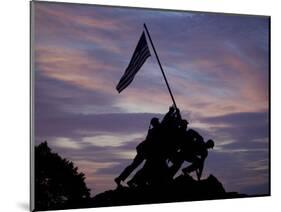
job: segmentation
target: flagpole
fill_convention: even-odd
[[[145,23],[144,22],[144,27],[146,31],[150,41],[152,47],[154,52],[157,59],[157,61],[160,67],[160,69],[162,73],[166,84],[169,92],[172,99],[173,103],[177,109],[177,106],[174,98],[172,93],[167,79],[161,64],[157,54],[153,43],[148,30]]]

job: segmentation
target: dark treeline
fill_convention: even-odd
[[[85,207],[90,199],[90,189],[88,189],[84,181],[85,177],[83,173],[78,173],[78,168],[74,166],[73,162],[63,158],[59,155],[57,153],[53,153],[51,149],[48,146],[46,141],[35,147],[35,210],[52,210]]]

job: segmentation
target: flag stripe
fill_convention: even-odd
[[[132,82],[134,78],[132,78],[134,77],[130,78],[125,82],[121,85],[120,85],[119,89],[120,91],[124,89]]]
[[[130,73],[128,74],[130,75],[127,75],[126,79],[123,79],[118,86],[118,90],[122,90],[128,86],[132,81],[133,80],[135,75],[136,75],[136,72],[132,72]],[[136,70],[139,70],[140,68],[148,57],[151,55],[149,54],[144,55],[141,59],[142,59],[139,64],[136,65],[138,66],[130,67],[131,68],[132,68]]]
[[[123,90],[132,82],[134,78],[130,78],[127,82],[127,83],[122,86],[121,85],[118,89],[119,93]]]
[[[136,57],[138,57],[140,55],[139,51],[146,47],[148,47],[146,43],[145,44],[143,40],[141,40],[141,41],[138,45],[137,48],[140,47],[138,48],[140,48],[137,52],[137,49],[135,51],[133,54],[132,58],[129,65],[135,61]]]
[[[130,64],[127,68],[124,75],[122,77],[120,81],[123,80],[125,80],[128,76],[130,73],[130,72],[134,72],[137,70],[133,69],[135,66],[135,64],[138,64],[140,59],[141,59],[143,55],[140,55],[142,56],[138,56],[140,57],[136,59],[135,63]],[[146,49],[143,49],[141,53],[143,54],[147,54],[148,53],[150,57],[150,53],[148,52],[143,52],[144,50],[146,51],[149,49],[144,48]]]
[[[122,81],[122,84],[121,82],[119,87],[118,85],[118,89],[122,90],[128,86],[132,81],[134,78],[135,74],[133,72],[132,74],[133,76],[126,79],[127,80]],[[139,69],[145,61],[146,59],[145,57],[142,63],[138,65],[137,69]]]
[[[143,54],[148,53],[150,56],[150,53],[148,47],[149,46],[146,46],[142,48],[134,58],[132,61],[134,61],[130,63],[128,67],[132,66],[133,65],[138,63],[138,59],[141,57],[142,57]]]
[[[147,51],[150,56],[150,52],[149,54],[148,49],[147,47],[145,48],[143,48],[140,52],[140,54],[136,55],[138,56],[134,58],[133,62],[130,63],[126,70],[124,75],[123,75],[121,79],[123,80],[124,79],[132,72],[136,72],[139,70],[134,69],[136,65],[138,65],[139,62],[145,53],[146,55]]]
[[[141,36],[134,52],[131,59],[129,64],[119,82],[116,87],[116,88],[119,93],[127,87],[133,80],[136,74],[149,56],[151,56],[149,50],[145,36],[144,31]]]
[[[142,55],[142,57],[138,59],[138,63],[132,65],[128,67],[126,73],[127,71],[126,75],[123,76],[120,81],[117,87],[119,91],[119,88],[123,87],[123,84],[128,84],[125,82],[133,80],[135,75],[136,75],[137,71],[138,71],[145,61],[150,55],[149,53],[144,54],[146,55]]]
[[[150,56],[150,53],[149,52],[145,52],[144,54],[139,57],[136,61],[136,63],[129,66],[128,67],[126,70],[125,74],[124,75],[121,79],[119,85],[118,83],[118,87],[120,86],[126,81],[130,78],[134,78],[135,75],[140,68],[148,57]]]

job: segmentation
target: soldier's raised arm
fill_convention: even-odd
[[[173,106],[171,106],[170,105],[169,110],[165,115],[162,120],[161,123],[164,124],[170,120],[173,115],[173,114],[175,110]]]
[[[179,108],[176,108],[176,114],[177,118],[179,121],[182,120],[181,114]]]

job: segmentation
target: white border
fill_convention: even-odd
[[[1,59],[0,79],[1,105],[0,109],[1,133],[1,141],[0,166],[1,170],[0,185],[0,211],[27,211],[29,203],[29,2],[25,0],[7,0],[1,2],[1,35],[0,39]],[[67,210],[70,211],[112,211],[117,210],[128,211],[158,210],[169,211],[173,210],[180,211],[230,211],[257,211],[280,210],[281,191],[280,180],[281,182],[280,165],[281,140],[279,135],[280,127],[280,112],[281,108],[280,99],[281,69],[280,64],[281,22],[281,9],[276,0],[158,0],[108,0],[104,1],[92,0],[66,0],[70,2],[112,5],[142,7],[172,9],[235,13],[246,14],[271,15],[271,60],[271,88],[272,86],[271,105],[272,134],[271,143],[272,149],[271,153],[272,157],[272,196],[270,197],[229,200],[222,200],[154,205],[131,206],[123,207],[77,210]]]

